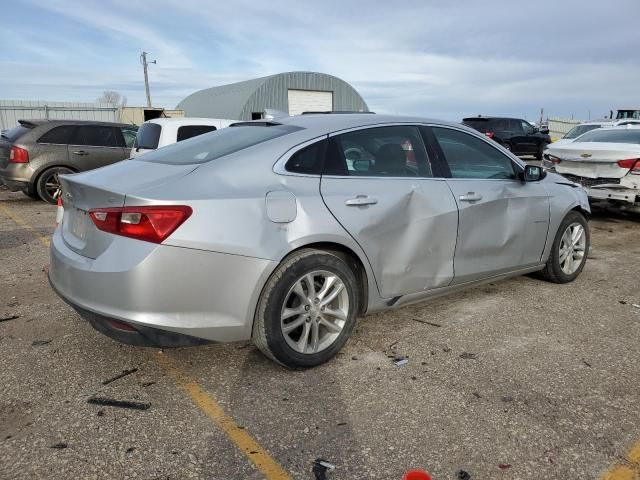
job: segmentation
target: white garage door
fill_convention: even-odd
[[[289,115],[297,115],[307,111],[333,111],[333,92],[321,91],[293,90],[288,90],[288,95]]]

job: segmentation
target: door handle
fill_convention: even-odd
[[[351,206],[359,206],[374,205],[378,203],[378,200],[372,197],[365,195],[359,195],[354,198],[346,200],[344,205]]]
[[[483,199],[482,195],[478,194],[474,192],[469,192],[465,195],[461,195],[459,198],[460,201],[471,202],[479,201]]]
[[[72,153],[76,155],[82,156],[89,155],[89,153],[85,151],[81,150],[79,151],[73,151]]]

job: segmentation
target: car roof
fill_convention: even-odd
[[[275,119],[271,122],[298,126],[311,131],[317,130],[319,133],[336,131],[365,126],[374,126],[378,124],[401,123],[410,123],[422,124],[427,123],[467,129],[468,128],[458,123],[444,121],[433,119],[409,116],[402,116],[378,114],[342,114],[338,115],[334,114],[306,114]],[[256,124],[265,123],[265,120],[255,120]],[[253,122],[242,122],[250,125]]]
[[[501,119],[510,120],[515,120],[519,121],[522,120],[526,121],[530,123],[529,121],[521,118],[512,117],[492,116],[476,116],[474,117],[469,117],[463,118],[463,121],[476,120],[491,120],[498,119],[503,120]]]
[[[60,119],[22,119],[18,121],[21,125],[34,127],[47,124],[54,125],[103,125],[108,126],[131,127],[137,128],[137,126],[132,124],[128,124],[112,122],[106,122],[86,120]]]
[[[234,122],[235,120],[216,118],[188,117],[165,117],[148,120],[144,123],[154,123],[162,126],[167,125],[214,125],[221,121],[225,121]]]

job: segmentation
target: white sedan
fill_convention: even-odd
[[[544,155],[543,166],[584,187],[590,199],[605,202],[619,206],[629,211],[640,213],[640,127],[627,127],[602,128],[585,133],[573,142],[559,145],[553,144],[549,146]]]

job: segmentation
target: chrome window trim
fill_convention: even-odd
[[[282,155],[279,158],[275,163],[273,167],[274,173],[287,176],[308,177],[315,177],[319,178],[322,174],[311,174],[286,171],[285,165],[291,157],[301,150],[315,143],[319,142],[328,138],[327,133],[296,145],[290,148]]]

